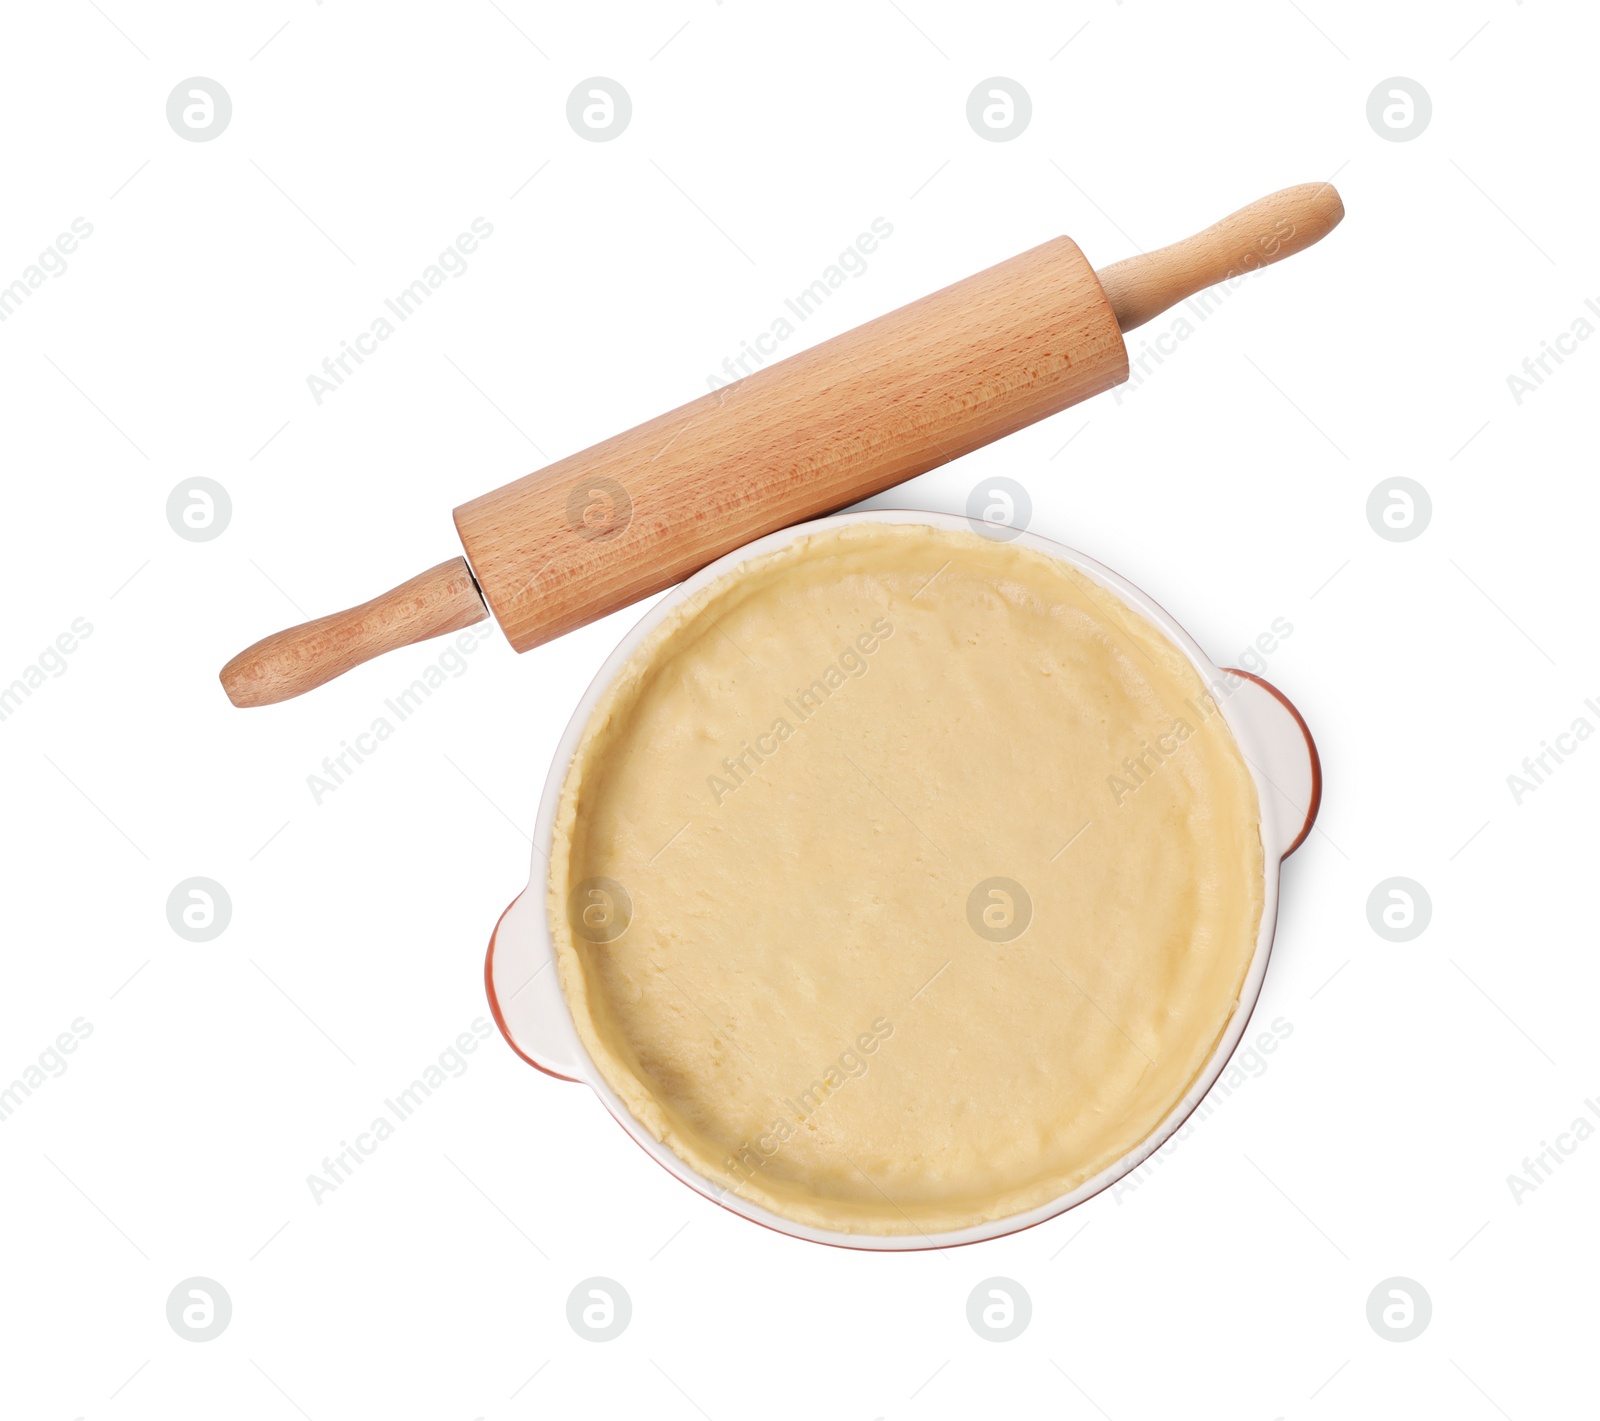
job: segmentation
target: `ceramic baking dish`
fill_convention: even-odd
[[[1245,1031],[1261,990],[1276,926],[1280,861],[1304,842],[1320,804],[1321,780],[1316,747],[1299,713],[1272,685],[1249,673],[1218,668],[1167,612],[1134,586],[1094,560],[1033,534],[1006,532],[1020,545],[1065,562],[1113,592],[1157,628],[1188,658],[1216,700],[1256,782],[1265,861],[1263,904],[1257,943],[1232,1017],[1213,1054],[1185,1096],[1135,1148],[1079,1187],[1027,1212],[948,1232],[894,1237],[838,1232],[800,1224],[749,1202],[696,1171],[637,1121],[608,1085],[581,1043],[558,979],[546,913],[546,879],[557,807],[567,770],[596,703],[634,650],[678,602],[673,594],[662,598],[624,637],[579,701],[554,757],[540,802],[529,885],[505,911],[491,936],[485,970],[487,992],[495,1020],[517,1055],[548,1075],[588,1086],[640,1147],[690,1188],[739,1215],[778,1231],[815,1242],[876,1251],[907,1251],[980,1242],[1031,1227],[1076,1206],[1135,1169],[1173,1134],[1220,1076]],[[763,537],[712,563],[682,586],[689,597],[742,563],[778,549],[797,537],[845,523],[909,523],[962,532],[972,526],[966,518],[930,512],[874,510],[837,515]]]

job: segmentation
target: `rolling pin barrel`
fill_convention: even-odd
[[[1121,334],[1204,287],[1282,259],[1320,239],[1344,214],[1336,191],[1326,184],[1291,188],[1261,200],[1184,242],[1094,272],[1074,242],[1062,236],[458,507],[453,515],[469,564],[447,563],[362,607],[276,634],[233,658],[221,677],[236,705],[263,705],[299,694],[380,652],[469,624],[484,615],[479,591],[515,649],[521,652],[674,584],[750,540],[880,492],[1126,380],[1129,362]]]
[[[832,511],[909,479],[1127,379],[1127,356],[1115,315],[1086,259],[1071,239],[1060,237],[792,357],[455,509],[457,531],[491,610],[519,652],[680,581],[709,562],[765,533]]]

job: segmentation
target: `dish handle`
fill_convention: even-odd
[[[1304,843],[1316,820],[1322,799],[1322,770],[1316,744],[1302,715],[1283,693],[1266,680],[1247,671],[1229,667],[1223,674],[1235,680],[1228,706],[1250,730],[1250,745],[1241,747],[1260,779],[1265,782],[1264,796],[1271,799],[1271,821],[1284,827],[1287,844],[1280,852],[1285,859]]]
[[[539,895],[531,885],[507,907],[492,933],[485,964],[485,986],[494,1020],[512,1049],[535,1068],[562,1080],[579,1081],[581,1049],[561,990]]]

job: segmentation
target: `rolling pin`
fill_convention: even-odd
[[[453,516],[464,552],[364,604],[270,635],[235,656],[221,671],[221,682],[236,707],[269,705],[304,693],[382,653],[465,628],[492,614],[519,653],[668,587],[750,540],[878,493],[1127,380],[1130,367],[1122,335],[1211,285],[1271,264],[1314,244],[1342,220],[1343,204],[1331,184],[1307,184],[1278,191],[1185,240],[1095,272],[1071,238],[1059,237],[459,506]]]

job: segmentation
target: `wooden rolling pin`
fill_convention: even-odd
[[[386,651],[465,628],[493,612],[513,648],[522,652],[671,585],[756,537],[869,497],[1128,379],[1124,334],[1200,290],[1293,255],[1326,235],[1343,218],[1342,200],[1329,184],[1309,184],[1278,191],[1177,244],[1094,271],[1071,239],[1062,236],[455,508],[454,518],[466,556],[452,558],[362,605],[268,636],[231,659],[220,676],[235,706],[261,706],[297,696]]]

